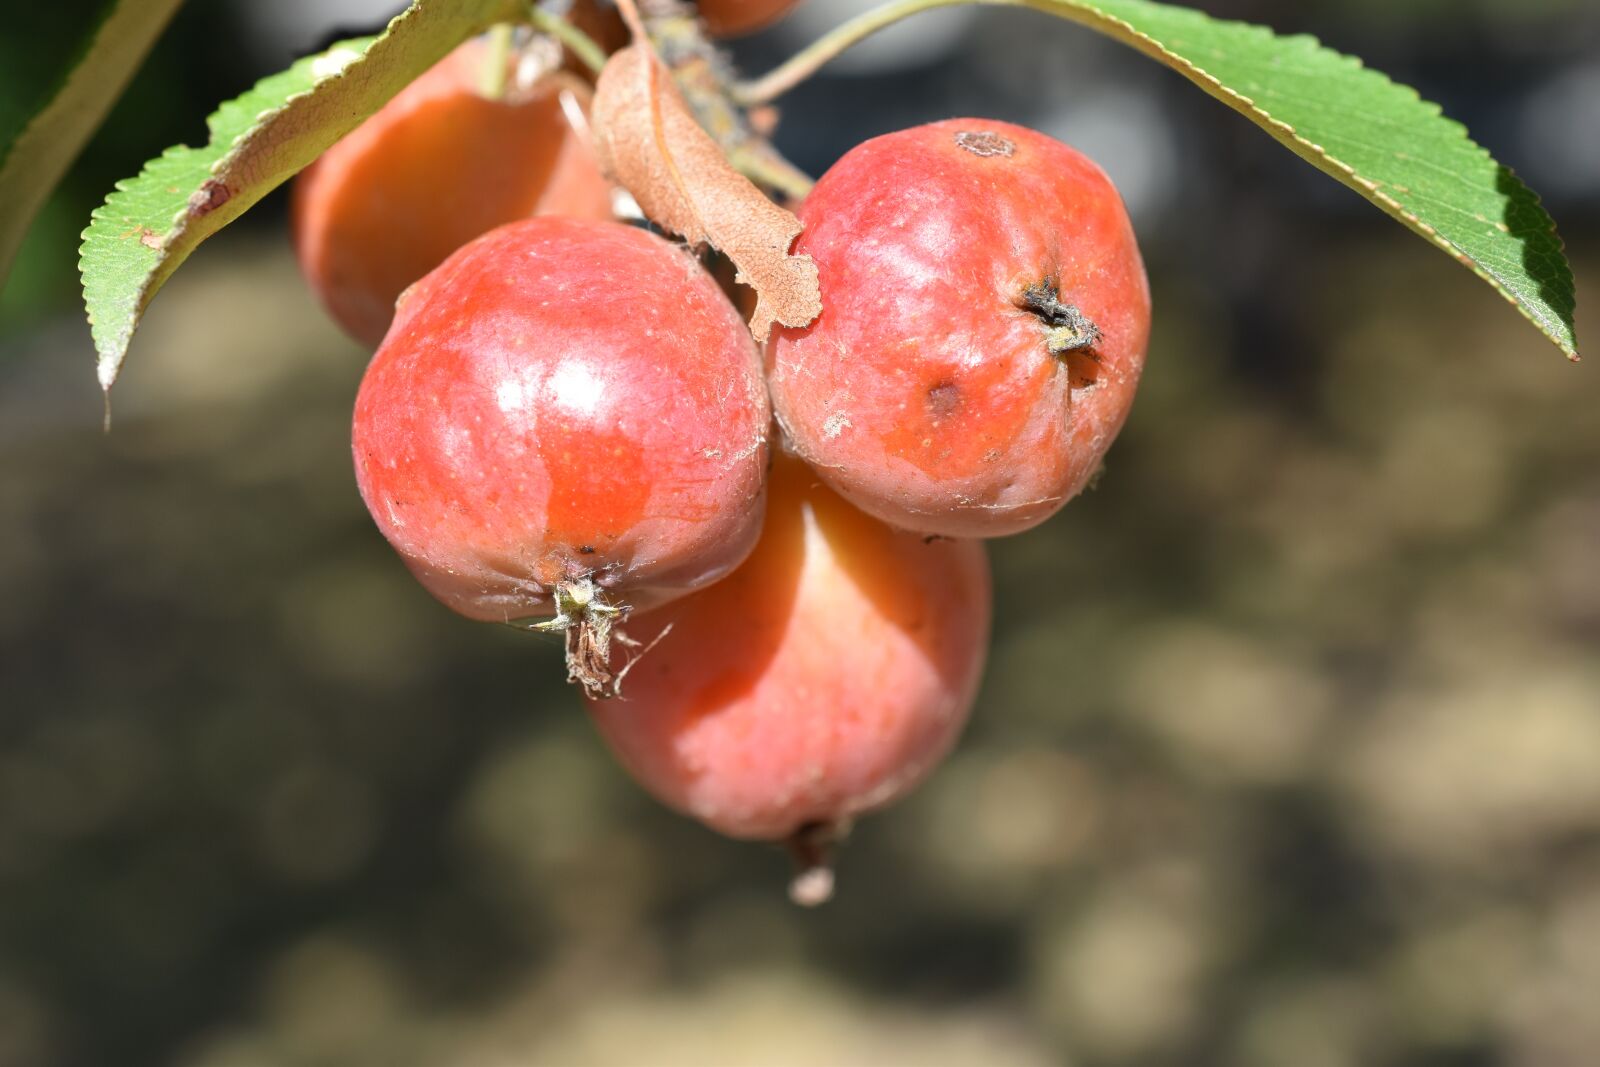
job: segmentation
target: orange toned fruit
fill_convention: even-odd
[[[767,347],[769,383],[776,412],[795,449],[829,484],[857,506],[898,527],[931,534],[984,537],[1020,532],[1052,515],[1092,478],[1129,412],[1143,365],[1150,324],[1150,299],[1142,261],[1122,202],[1103,172],[1075,150],[1035,131],[990,120],[957,118],[878,137],[854,148],[823,176],[797,212],[805,227],[794,248],[818,263],[824,311],[810,327],[776,330]]]
[[[712,33],[719,36],[734,36],[753,32],[777,21],[799,4],[799,0],[698,0],[698,12]]]
[[[354,415],[353,449],[358,486],[375,522],[421,583],[442,602],[472,619],[507,622],[554,617],[570,637],[575,677],[605,692],[604,641],[612,619],[627,609],[653,607],[714,581],[739,564],[755,545],[762,519],[770,414],[753,339],[717,285],[684,250],[644,231],[618,223],[545,216],[505,225],[463,247],[408,291],[360,386]]]
[[[588,88],[566,75],[547,76],[528,89],[509,84],[503,99],[487,99],[480,91],[489,51],[485,41],[475,40],[462,45],[329,150],[294,182],[291,223],[301,270],[335,319],[356,339],[375,346],[388,328],[398,295],[467,241],[501,224],[536,214],[553,213],[610,219],[610,189],[570,124],[565,109],[584,105]]]
[[[900,533],[859,512],[819,483],[807,467],[781,456],[773,468],[765,530],[747,563],[713,586],[629,622],[628,635],[644,649],[626,673],[621,699],[588,704],[601,733],[624,765],[657,799],[721,832],[739,838],[798,840],[896,800],[917,784],[951,748],[969,714],[984,662],[990,618],[990,578],[983,547],[977,542],[936,540]]]

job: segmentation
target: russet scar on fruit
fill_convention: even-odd
[[[824,313],[808,327],[780,329],[767,344],[768,379],[775,411],[795,450],[838,492],[870,514],[906,530],[960,537],[991,537],[1023,531],[1050,516],[1089,482],[1125,420],[1141,373],[1149,331],[1150,301],[1143,266],[1122,202],[1104,174],[1078,152],[1035,131],[992,120],[956,119],[889,134],[860,144],[824,174],[798,211],[805,228],[793,250],[816,259],[823,293]]]
[[[544,216],[503,226],[466,245],[408,291],[360,386],[354,417],[353,448],[358,486],[376,523],[420,582],[441,601],[469,618],[502,622],[542,620],[567,633],[571,674],[594,693],[610,692],[607,643],[613,625],[630,610],[656,606],[716,580],[742,561],[756,542],[762,518],[770,413],[754,341],[717,284],[685,251],[645,231],[615,223]]]

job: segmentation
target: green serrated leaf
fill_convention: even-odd
[[[1309,162],[1355,190],[1492,285],[1569,357],[1577,359],[1574,280],[1553,222],[1531,190],[1469,138],[1466,130],[1409,89],[1306,36],[1280,36],[1261,26],[1213,19],[1197,11],[1145,0],[975,0],[1033,8],[1088,25],[1168,64],[1207,92],[1242,113]]]
[[[87,21],[75,46],[62,54],[51,53],[38,65],[37,75],[0,110],[0,235],[0,284],[2,288],[16,252],[35,215],[109,110],[182,0],[109,0]]]
[[[149,162],[136,178],[124,180],[93,215],[81,248],[80,269],[102,387],[109,390],[118,375],[136,325],[156,292],[196,247],[313,160],[466,38],[526,12],[525,0],[416,0],[377,37],[341,43],[262,81],[245,94],[219,108],[209,119],[210,142],[202,148],[178,146]]]

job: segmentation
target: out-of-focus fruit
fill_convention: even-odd
[[[830,883],[814,847],[864,812],[888,804],[914,787],[951,748],[970,711],[985,657],[990,617],[990,578],[983,546],[976,542],[927,539],[893,530],[852,507],[819,483],[808,467],[782,456],[774,466],[765,531],[749,561],[720,582],[628,623],[628,634],[637,644],[620,699],[588,702],[597,727],[623,764],[659,800],[732,837],[790,841],[811,867],[796,884],[798,897],[824,896]]]
[[[494,100],[482,94],[483,74],[492,54],[484,40],[472,40],[456,49],[324,154],[294,181],[291,226],[301,270],[335,319],[356,339],[375,346],[389,327],[398,295],[466,242],[499,225],[536,214],[562,214],[591,218],[611,218],[611,190],[570,121],[569,111],[582,115],[589,87],[567,74],[550,74],[524,88],[509,72],[503,96]]]
[[[698,12],[712,33],[718,36],[734,36],[753,32],[774,23],[799,4],[800,0],[698,0]]]

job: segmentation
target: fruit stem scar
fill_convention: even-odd
[[[1034,313],[1046,326],[1046,342],[1050,352],[1058,357],[1072,352],[1093,347],[1101,340],[1102,334],[1098,326],[1084,315],[1077,307],[1061,302],[1057,285],[1049,280],[1031,286],[1023,295],[1017,306]]]
[[[970,153],[982,157],[1009,157],[1014,155],[1016,146],[1013,142],[991,131],[960,131],[955,134],[954,141],[960,147]]]
[[[794,864],[795,874],[789,885],[789,896],[793,903],[803,907],[816,907],[826,903],[832,898],[835,882],[832,858],[835,844],[848,833],[848,823],[841,821],[818,821],[804,824],[784,842]]]

